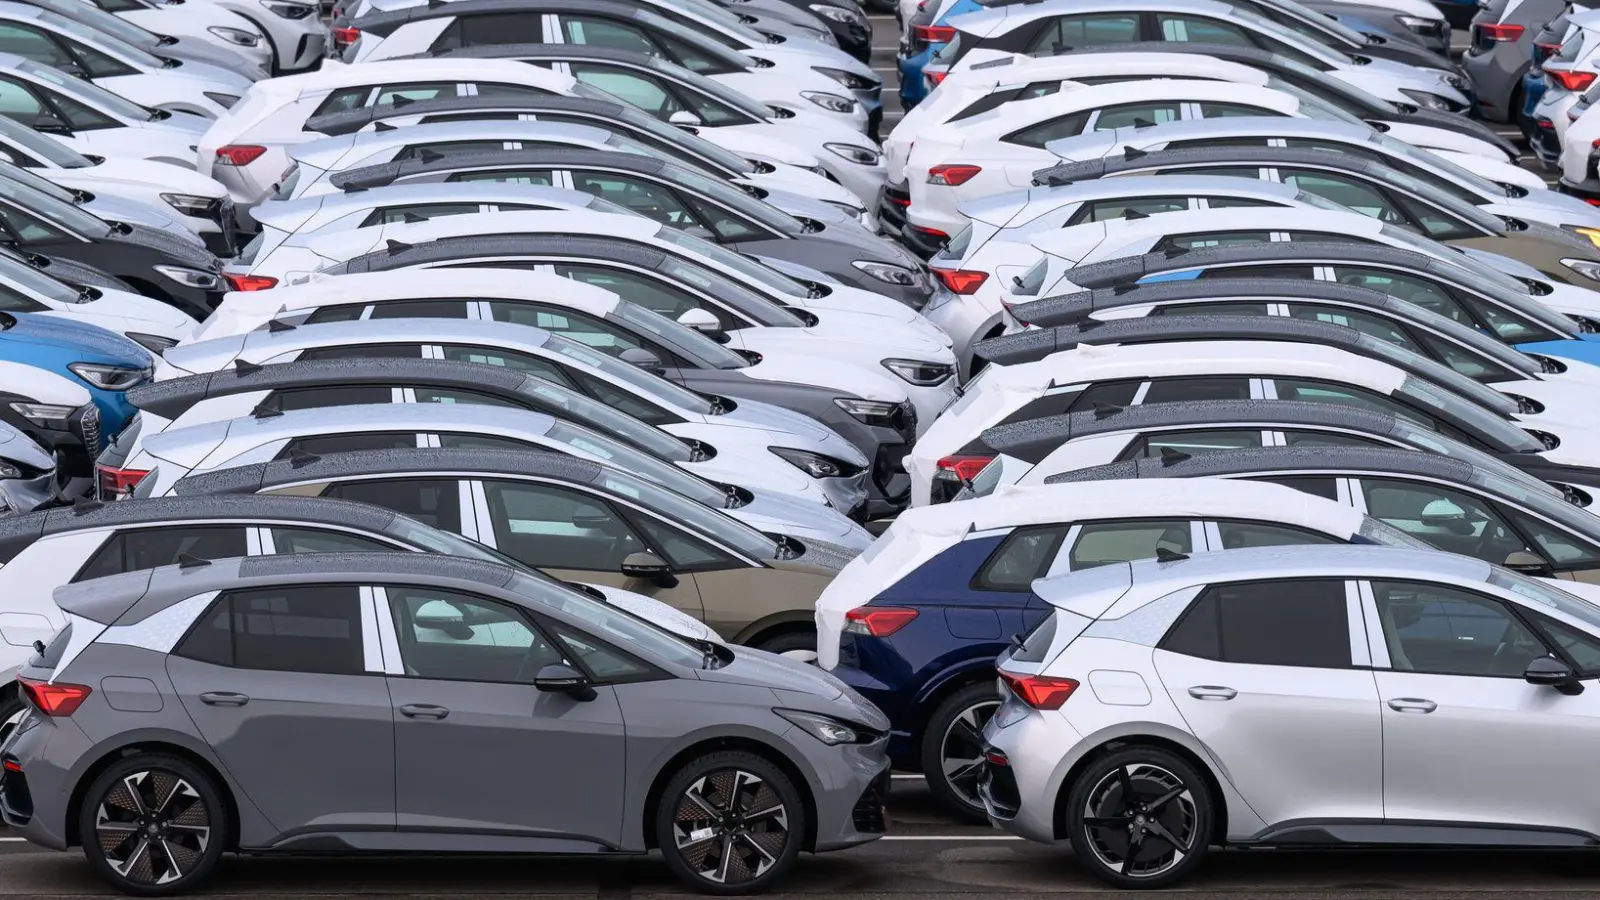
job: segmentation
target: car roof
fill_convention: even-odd
[[[1080,248],[1085,234],[1094,234],[1097,227],[1111,247],[1147,237],[1162,237],[1192,233],[1238,230],[1259,232],[1281,230],[1309,231],[1318,230],[1363,238],[1376,242],[1382,237],[1385,223],[1357,212],[1298,207],[1289,215],[1266,220],[1258,207],[1229,208],[1168,212],[1142,219],[1111,219],[1067,228],[1047,230],[1032,236],[1029,243],[1042,252],[1076,259],[1084,256]]]
[[[252,210],[252,216],[258,224],[270,225],[295,234],[312,217],[340,216],[354,211],[371,210],[390,205],[405,205],[458,202],[550,204],[552,208],[587,209],[598,198],[583,191],[538,185],[480,181],[411,183],[387,185],[368,191],[344,193],[322,193],[291,200],[260,204]]]
[[[1326,119],[1291,117],[1240,116],[1193,119],[1159,124],[1150,129],[1128,126],[1109,131],[1066,137],[1046,143],[1045,150],[1064,156],[1075,147],[1142,147],[1166,142],[1226,138],[1303,138],[1350,144],[1387,156],[1401,155],[1386,148],[1373,129],[1360,124]],[[1034,173],[1036,179],[1042,179],[1055,166],[1047,166]],[[1425,153],[1407,158],[1425,165]]]
[[[439,217],[415,223],[403,223],[384,226],[383,235],[389,249],[459,237],[492,239],[512,234],[561,235],[573,234],[606,237],[625,237],[644,242],[652,241],[665,226],[645,217],[579,210],[540,210],[536,211],[508,211]],[[311,238],[306,246],[325,260],[342,260],[368,253],[374,238],[359,229]]]
[[[1146,175],[1127,175],[1114,178],[1092,177],[1064,184],[1013,190],[959,202],[956,208],[966,216],[1001,228],[1022,226],[1045,212],[1070,204],[1117,196],[1157,196],[1209,194],[1227,196],[1282,199],[1286,205],[1301,194],[1300,188],[1279,182],[1198,173],[1152,174]],[[1019,220],[1014,217],[1030,209],[1033,216]]]
[[[419,157],[346,170],[330,177],[330,184],[346,191],[385,186],[401,178],[437,172],[452,172],[482,167],[543,166],[571,166],[592,165],[650,174],[658,173],[674,164],[665,159],[637,153],[594,149],[533,148],[525,149],[440,154],[438,158]],[[553,127],[599,132],[606,135],[611,134],[588,126],[557,125]],[[429,129],[444,125],[418,126]],[[573,130],[574,138],[584,136]],[[402,134],[410,129],[402,129],[395,134]]]
[[[1467,461],[1402,449],[1353,447],[1271,447],[1233,450],[1225,453],[1201,453],[1180,460],[1172,457],[1134,460],[1103,465],[1048,476],[1044,483],[1055,484],[1114,479],[1196,477],[1307,472],[1377,472],[1433,478],[1456,483],[1467,483],[1479,469]]]
[[[187,476],[176,482],[174,490],[180,495],[253,494],[285,485],[379,475],[434,474],[479,475],[489,473],[551,478],[589,485],[605,470],[601,464],[567,455],[541,451],[421,448],[398,450],[380,450],[334,453],[309,459],[269,461]]]
[[[507,140],[567,140],[601,142],[612,136],[610,131],[595,125],[503,119],[479,119],[413,125],[409,127],[360,132],[311,140],[288,149],[293,160],[320,162],[319,158],[334,155],[329,163],[341,162],[342,155],[361,151],[369,152],[383,147],[464,138]],[[318,165],[325,170],[329,165]]]
[[[1220,145],[1183,147],[1150,151],[1126,151],[1122,154],[1052,166],[1047,183],[1052,187],[1165,165],[1212,163],[1226,164],[1260,160],[1265,163],[1300,164],[1337,168],[1346,171],[1373,175],[1380,178],[1394,172],[1391,166],[1360,156],[1341,154],[1310,148],[1273,147],[1264,145]]]
[[[469,59],[455,60],[406,60],[371,60],[357,65],[325,66],[315,71],[266,79],[251,85],[251,92],[264,91],[278,96],[299,94],[307,91],[322,92],[339,88],[410,81],[420,78],[457,78],[470,80],[490,78],[518,83],[531,83],[556,91],[567,91],[576,83],[571,77],[554,71],[513,61]]]
[[[944,123],[943,129],[956,129],[972,141],[979,135],[1011,132],[1058,116],[1108,106],[1154,100],[1239,102],[1288,113],[1299,110],[1300,100],[1293,95],[1267,87],[1223,81],[1174,77],[1157,79],[1106,82],[1028,99],[1014,100],[973,116]]]
[[[391,118],[427,115],[448,112],[483,110],[573,111],[600,115],[621,116],[628,107],[623,104],[582,97],[571,97],[555,95],[493,96],[476,95],[467,97],[442,97],[425,100],[414,100],[398,97],[391,103],[364,107],[316,116],[305,123],[306,130],[333,136],[356,132],[369,123]]]
[[[263,330],[172,347],[164,353],[164,358],[179,369],[195,373],[219,369],[247,350],[259,349],[276,353],[320,347],[392,343],[484,343],[536,352],[545,345],[552,333],[533,326],[485,320],[447,319],[376,319],[291,326],[279,331]]]
[[[608,12],[624,18],[631,18],[641,7],[612,0],[454,0],[443,2],[418,3],[390,10],[370,10],[350,23],[364,32],[388,24],[462,15],[508,12],[521,13],[531,10],[577,14],[588,12]]]
[[[1130,74],[1149,71],[1154,75],[1193,78],[1214,77],[1193,72],[1215,73],[1248,83],[1265,83],[1265,74],[1252,66],[1194,53],[1176,54],[1162,49],[1168,46],[1189,46],[1178,42],[1144,42],[1140,44],[1118,45],[1129,48],[1117,54],[1054,53],[1050,54],[1010,54],[976,63],[953,72],[945,81],[964,84],[968,80],[1001,83],[1024,83],[1041,78],[1073,79],[1075,75]],[[1161,66],[1188,65],[1189,70],[1179,71]]]
[[[613,308],[622,300],[614,291],[550,273],[487,268],[483,269],[421,270],[403,273],[374,273],[332,277],[317,275],[304,282],[274,288],[271,292],[241,292],[229,294],[230,299],[261,302],[279,309],[293,310],[332,304],[379,302],[400,299],[546,300],[557,299],[579,301],[596,308]]]
[[[653,57],[640,52],[587,44],[520,43],[516,44],[488,44],[451,48],[443,48],[416,55],[412,58],[433,57],[460,58],[495,58],[567,60],[571,59],[625,62],[650,67]],[[453,4],[464,0],[451,0]]]
[[[391,242],[388,247],[358,256],[325,270],[329,273],[352,273],[405,270],[433,263],[480,256],[555,255],[566,253],[587,253],[593,258],[608,259],[653,269],[668,257],[665,252],[641,243],[592,235],[546,234],[477,235],[433,240],[413,245]]]
[[[1230,5],[1212,0],[1042,0],[1044,2],[1012,3],[947,18],[944,23],[967,33],[989,36],[1048,16],[1103,11],[1123,12],[1150,9],[1206,13],[1226,17],[1234,10]]]

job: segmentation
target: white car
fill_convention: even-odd
[[[911,243],[930,249],[959,232],[967,224],[957,207],[963,201],[1032,185],[1035,171],[1058,159],[1045,145],[1060,139],[1144,123],[1152,125],[1184,119],[1238,116],[1268,116],[1329,118],[1357,125],[1361,121],[1320,104],[1274,89],[1209,80],[1155,79],[1095,85],[1012,102],[919,135],[905,165],[911,203],[906,211]]]
[[[272,65],[271,51],[259,30],[246,20],[211,3],[188,3],[180,0],[24,0],[117,38],[156,55],[206,63],[228,69],[252,80],[270,76]]]
[[[253,81],[235,72],[198,61],[160,57],[109,34],[37,6],[16,2],[0,2],[0,38],[26,58],[87,80],[123,98],[151,108],[214,118],[238,101]]]
[[[75,290],[45,275],[37,269],[5,256],[0,256],[0,308],[8,312],[33,312],[94,325],[127,337],[153,353],[158,353],[190,337],[197,326],[195,320],[167,303],[137,294],[102,288]]]
[[[328,34],[321,17],[319,3],[296,0],[187,0],[189,5],[210,4],[235,13],[248,20],[262,32],[271,49],[276,73],[299,72],[317,65],[325,56]]]
[[[1536,154],[1548,167],[1558,159],[1572,121],[1568,114],[1586,90],[1594,84],[1600,71],[1600,9],[1571,15],[1559,49],[1541,64],[1546,88],[1531,115],[1537,127],[1531,143]]]
[[[191,114],[146,108],[84,80],[9,53],[0,53],[0,89],[11,98],[0,114],[54,138],[83,155],[143,159],[195,168],[194,154],[201,135],[214,120]]]
[[[112,196],[102,196],[68,189],[29,170],[0,159],[0,179],[18,182],[61,203],[80,208],[100,219],[142,225],[160,230],[192,246],[199,247],[204,244],[199,237],[180,224],[169,207],[151,205],[138,201],[131,201]]]
[[[1596,169],[1596,159],[1600,152],[1600,115],[1594,102],[1589,102],[1582,107],[1582,113],[1568,127],[1559,158],[1560,191],[1589,199],[1600,199],[1600,176]],[[1590,87],[1584,95],[1586,99],[1600,98],[1600,84]]]
[[[576,82],[568,76],[525,64],[496,60],[451,61],[435,60],[409,60],[353,66],[331,64],[316,72],[265,80],[252,85],[245,98],[213,123],[198,143],[198,168],[201,173],[215,178],[229,189],[242,225],[250,225],[249,210],[273,193],[288,164],[288,148],[305,142],[316,134],[305,131],[306,120],[320,114],[394,102],[395,98],[426,99],[438,96],[466,96],[481,92],[575,94]]]

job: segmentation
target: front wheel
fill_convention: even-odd
[[[1112,753],[1086,767],[1071,787],[1066,810],[1068,840],[1081,863],[1099,878],[1117,887],[1151,889],[1171,885],[1191,872],[1208,851],[1214,819],[1211,797],[1205,781],[1187,761],[1168,751],[1152,747],[1133,747]]]
[[[657,842],[671,870],[687,887],[705,893],[728,895],[761,893],[791,868],[800,849],[806,827],[804,808],[794,784],[775,766],[757,755],[738,751],[706,753],[681,767],[664,788],[655,814]]]
[[[137,753],[116,762],[90,784],[79,811],[79,829],[86,858],[99,876],[124,893],[142,896],[168,896],[188,890],[209,878],[229,840],[225,807],[219,786],[201,769],[184,759],[167,754]]]

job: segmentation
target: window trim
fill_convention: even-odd
[[[967,585],[970,590],[988,593],[1027,594],[1032,592],[1031,581],[1051,574],[1067,538],[1076,535],[1079,529],[1078,523],[1055,522],[1016,526],[1004,535],[995,547],[974,570]],[[1042,573],[1020,588],[995,586],[983,576],[1019,536],[1048,530],[1060,529],[1044,561]]]
[[[365,602],[364,587],[352,582],[296,582],[276,585],[235,586],[212,591],[209,602],[174,642],[167,654],[199,664],[243,672],[269,672],[316,677],[385,677],[386,672],[372,667],[372,654],[367,642],[373,635],[368,626],[370,611]],[[240,593],[274,590],[336,589],[351,588],[356,590],[358,618],[358,630],[354,638],[360,643],[363,659],[362,670],[354,673],[338,673],[246,667],[237,664],[236,638],[231,637],[236,633],[230,628],[230,663],[226,665],[185,656],[179,652],[183,645],[203,624],[223,600],[230,603],[230,617],[233,597]]]
[[[1342,576],[1285,576],[1278,577],[1216,581],[1201,585],[1181,614],[1176,617],[1153,646],[1155,650],[1225,666],[1251,666],[1338,671],[1352,671],[1378,668],[1369,648],[1366,654],[1359,653],[1358,615],[1363,617],[1367,626],[1366,642],[1370,645],[1370,629],[1375,621],[1359,601],[1359,586],[1352,592],[1350,584],[1358,580]],[[1303,583],[1340,583],[1347,616],[1349,664],[1335,667],[1286,663],[1245,662],[1192,656],[1165,650],[1165,645],[1205,598],[1218,588],[1245,585],[1266,585],[1285,582]],[[1224,622],[1219,609],[1217,642],[1219,652],[1223,650],[1222,631]],[[1366,663],[1359,662],[1365,657]]]

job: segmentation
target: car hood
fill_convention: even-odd
[[[80,358],[94,356],[100,357],[83,361],[105,362],[136,367],[149,365],[151,358],[149,353],[131,340],[97,326],[64,319],[33,314],[16,316],[17,325],[1,333],[7,340],[62,347],[69,346],[80,353]]]
[[[103,271],[79,262],[59,257],[34,256],[34,266],[51,277],[68,284],[76,286],[90,286],[127,292],[135,292],[131,285]]]
[[[159,56],[175,58],[185,63],[177,70],[194,69],[232,79],[243,79],[248,83],[263,80],[271,74],[248,59],[221,49],[209,46],[202,41],[179,37],[175,44],[160,47],[154,52]]]
[[[820,441],[834,435],[832,431],[817,420],[803,414],[758,401],[739,399],[733,401],[736,408],[724,414],[704,417],[704,421],[715,422],[732,426],[790,433],[813,440]]]
[[[779,44],[772,44],[751,48],[740,48],[739,52],[752,58],[765,59],[776,63],[784,62],[807,67],[820,66],[842,70],[870,80],[879,80],[878,76],[871,67],[851,56],[840,48],[809,40],[791,39]],[[838,87],[842,96],[850,96],[850,90],[840,83]]]
[[[764,533],[778,533],[797,538],[805,543],[820,542],[845,548],[854,552],[864,551],[874,540],[870,533],[835,509],[812,501],[764,490],[752,491],[753,498],[741,508],[723,510],[732,517]]]
[[[242,98],[252,84],[261,78],[252,78],[226,67],[215,65],[205,61],[177,59],[179,65],[173,68],[160,70],[162,74],[170,75],[188,80],[197,88],[230,94]]]
[[[55,468],[54,458],[33,441],[12,427],[0,427],[0,458],[13,461],[30,467],[49,471]]]
[[[176,213],[167,214],[160,208],[150,204],[127,200],[107,194],[96,194],[93,199],[82,203],[80,207],[100,218],[138,225],[191,238],[191,243],[199,245],[201,240],[175,219]]]
[[[698,620],[665,603],[643,595],[609,586],[584,584],[585,588],[602,595],[607,603],[678,635],[694,640],[706,640],[722,643],[722,637]]]
[[[730,347],[768,354],[800,355],[804,357],[876,362],[889,358],[913,359],[926,362],[954,364],[955,354],[943,342],[931,336],[908,329],[895,329],[892,335],[873,335],[871,331],[857,327],[831,327],[820,325],[806,328],[756,327],[739,329],[728,333]],[[855,326],[865,324],[857,319]]]
[[[908,400],[907,383],[884,368],[842,355],[834,357],[834,365],[817,366],[818,354],[811,353],[803,346],[784,348],[775,346],[763,353],[760,361],[736,370],[746,378],[768,382],[798,384],[827,389],[869,400],[899,403]]]
[[[90,167],[76,169],[36,170],[45,177],[62,184],[72,183],[92,192],[96,183],[113,183],[134,186],[159,188],[163,191],[181,193],[220,199],[228,196],[226,188],[214,180],[195,171],[171,164],[139,159],[107,157]]]
[[[854,696],[854,692],[836,677],[808,663],[743,646],[732,648],[735,660],[719,668],[698,670],[696,674],[701,680],[745,685],[816,697],[828,700]],[[887,729],[887,719],[871,705],[857,698],[862,710],[869,720],[861,723]]]
[[[107,237],[108,241],[135,245],[157,251],[167,256],[174,262],[214,274],[220,271],[221,261],[202,246],[182,237],[143,225],[125,223],[128,227],[126,233],[115,233]]]
[[[84,313],[120,317],[129,325],[144,324],[149,329],[157,329],[154,333],[188,337],[195,327],[195,320],[182,311],[166,303],[131,292],[105,288],[98,288],[100,296],[90,302],[72,307],[68,312],[80,310]]]
[[[154,121],[133,123],[125,127],[134,128],[152,135],[165,134],[176,138],[182,136],[198,145],[199,139],[207,130],[214,120],[193,114],[181,112],[170,112],[167,118]],[[192,152],[198,147],[190,147]]]

